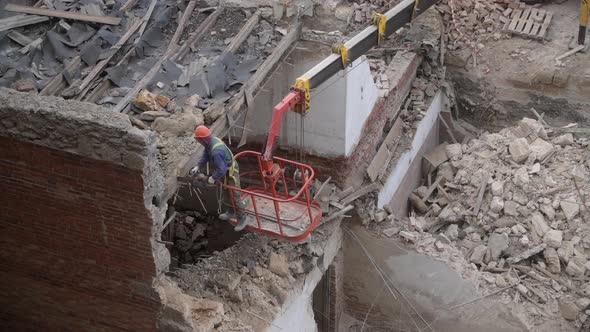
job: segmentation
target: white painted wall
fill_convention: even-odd
[[[371,74],[369,64],[364,55],[352,64],[352,69],[347,71],[346,76],[346,126],[345,149],[345,155],[348,156],[352,153],[354,148],[359,141],[366,120],[372,111],[378,98],[378,90]]]
[[[378,196],[378,207],[381,208],[385,205],[389,204],[397,190],[400,188],[400,185],[415,158],[419,158],[418,153],[425,142],[428,135],[438,123],[438,115],[442,109],[443,103],[442,93],[439,91],[433,99],[425,116],[419,124],[410,148],[404,153],[402,155],[388,177]]]
[[[328,157],[349,156],[358,142],[364,125],[378,98],[378,92],[365,57],[360,57],[346,71],[342,71],[332,77],[311,92],[311,107],[309,112],[304,118],[304,147],[313,154]],[[273,107],[286,95],[297,77],[301,75],[311,68],[327,55],[330,51],[318,46],[318,43],[305,43],[299,42],[297,47],[286,60],[281,63],[277,69],[269,78],[260,92],[255,98],[255,113],[248,127],[254,131],[248,134],[249,141],[261,141],[268,130]],[[283,118],[279,141],[282,146],[298,146],[301,124],[299,115],[289,111]]]

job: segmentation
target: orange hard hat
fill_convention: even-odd
[[[194,133],[194,138],[205,138],[210,136],[211,134],[211,130],[207,127],[203,125],[200,125],[196,127]]]

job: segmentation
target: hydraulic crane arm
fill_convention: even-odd
[[[295,85],[287,96],[282,99],[274,108],[263,157],[264,169],[269,172],[272,167],[272,153],[274,143],[279,131],[283,114],[290,108],[299,113],[308,113],[310,105],[310,90],[318,86],[360,57],[372,48],[379,45],[381,41],[411,21],[416,17],[435,4],[438,0],[404,0],[384,14],[374,14],[372,18],[372,24],[343,44],[332,46],[333,53],[297,79]]]

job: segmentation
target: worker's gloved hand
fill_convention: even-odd
[[[189,175],[192,176],[196,176],[199,172],[199,166],[197,166],[193,167],[189,172]]]
[[[210,188],[213,188],[217,186],[215,179],[211,176],[209,176],[206,182],[206,186]]]

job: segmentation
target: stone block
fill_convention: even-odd
[[[538,212],[536,212],[532,214],[532,218],[531,220],[533,229],[540,238],[544,237],[547,232],[551,230],[551,229],[547,224],[542,214]]]
[[[570,321],[575,321],[579,312],[579,310],[576,304],[572,301],[565,299],[561,299],[559,302],[559,309],[563,318]]]
[[[514,161],[518,163],[525,161],[528,157],[531,152],[531,150],[527,141],[525,138],[519,138],[512,141],[509,146],[509,151]]]
[[[518,186],[523,187],[528,184],[529,184],[530,180],[530,178],[527,170],[526,167],[521,167],[515,172],[513,176],[513,180],[514,184]]]
[[[480,245],[474,248],[470,258],[470,261],[475,264],[480,265],[483,263],[483,260],[488,249],[486,245]]]
[[[494,196],[502,196],[504,192],[503,187],[504,187],[504,183],[501,181],[494,181],[491,185],[491,191]]]
[[[560,248],[557,251],[560,260],[566,264],[568,263],[574,253],[574,244],[570,241],[563,241]]]
[[[531,144],[530,145],[530,149],[535,155],[537,160],[541,161],[543,160],[552,153],[554,149],[553,145],[540,138],[538,138]]]
[[[272,252],[270,256],[269,263],[269,270],[277,275],[284,277],[285,277],[290,274],[289,273],[289,267],[287,258],[285,255]]]
[[[558,254],[555,248],[546,248],[544,252],[544,257],[549,271],[556,274],[560,273],[561,269],[560,266],[560,262]]]
[[[562,240],[563,234],[563,232],[559,230],[549,230],[544,236],[543,240],[545,244],[549,247],[556,248],[560,248]]]
[[[520,206],[519,204],[513,201],[506,201],[504,204],[504,214],[508,216],[514,216],[514,217],[518,216],[518,209]]]
[[[418,234],[414,232],[401,231],[399,234],[403,239],[412,243],[416,243],[416,242],[418,238]]]
[[[570,145],[574,143],[574,139],[573,134],[569,133],[562,135],[554,139],[554,143],[561,146],[565,146]]]
[[[500,234],[494,233],[489,237],[488,244],[489,252],[491,261],[497,261],[503,252],[508,249],[509,243],[509,237],[505,234]]]
[[[497,213],[501,212],[504,208],[504,202],[501,197],[495,196],[494,196],[490,204],[490,210],[495,213]]]
[[[462,158],[463,154],[462,150],[462,146],[459,142],[454,144],[450,144],[446,145],[445,150],[447,155],[449,159],[454,160]]]
[[[585,271],[585,266],[581,266],[577,264],[574,260],[570,260],[567,265],[566,269],[566,273],[571,276],[574,277],[579,277],[584,275]]]
[[[567,220],[570,221],[574,219],[578,214],[580,210],[580,207],[578,203],[572,198],[569,199],[560,201],[560,206]]]

